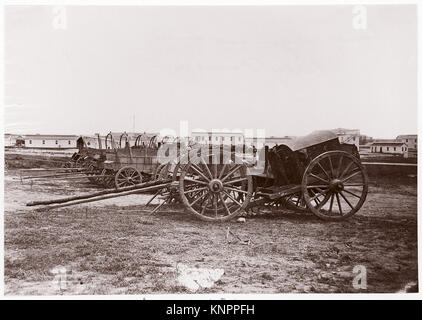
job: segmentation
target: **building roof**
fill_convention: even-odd
[[[192,130],[192,135],[197,134],[217,135],[225,134],[234,135],[243,135],[243,132],[237,131],[206,131]]]
[[[377,139],[379,140],[375,140],[372,144],[372,146],[398,146],[405,145],[405,143],[403,141],[394,139]]]
[[[31,139],[35,140],[39,139],[44,140],[57,140],[64,139],[68,140],[71,139],[75,139],[75,140],[80,136],[74,135],[47,135],[39,134],[36,134],[32,135],[24,135],[23,137],[26,139]]]
[[[417,135],[415,134],[411,134],[409,135],[401,135],[397,136],[396,140],[397,139],[401,139],[405,138],[404,139],[408,138],[415,139],[417,138]]]

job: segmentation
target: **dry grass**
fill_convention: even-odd
[[[322,222],[311,215],[284,214],[250,218],[243,224],[232,222],[217,224],[198,221],[182,210],[167,208],[153,215],[141,211],[142,207],[134,205],[126,206],[98,203],[96,207],[74,207],[41,214],[11,208],[5,212],[5,272],[6,294],[119,294],[174,293],[186,292],[176,281],[176,265],[180,262],[191,267],[222,268],[226,271],[220,281],[212,288],[200,292],[237,293],[334,292],[360,292],[352,287],[353,267],[357,265],[365,265],[368,271],[368,288],[362,292],[395,292],[411,281],[417,281],[417,238],[416,185],[412,183],[396,187],[394,192],[387,186],[378,181],[372,185],[367,201],[359,213],[350,220],[339,223]],[[60,265],[66,267],[68,284],[66,290],[59,290],[52,285],[53,275],[50,270]],[[11,181],[5,188],[8,201],[19,191],[25,191],[27,187]],[[229,225],[231,230],[242,238],[251,237],[253,244],[243,245],[233,238],[226,240],[226,230]],[[36,188],[27,197],[32,197],[40,192]],[[25,201],[34,199],[19,199]]]

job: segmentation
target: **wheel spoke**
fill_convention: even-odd
[[[343,189],[343,191],[352,195],[358,198],[360,198],[362,197],[358,195],[345,189]]]
[[[330,197],[330,204],[329,211],[330,215],[332,213],[332,209],[334,200],[334,194],[331,194]]]
[[[224,164],[222,169],[218,177],[218,179],[219,179],[221,180],[223,176],[225,171],[226,171],[227,165],[228,164]]]
[[[194,164],[192,162],[191,167],[192,169],[196,171],[199,175],[207,181],[210,181],[210,179],[204,175],[202,171]]]
[[[329,180],[330,179],[331,179],[330,175],[328,173],[319,162],[317,164],[322,170]]]
[[[205,211],[207,206],[205,203],[205,205],[203,204],[209,200],[209,193],[206,193],[207,196],[201,204],[202,208],[201,213],[201,215],[203,215]]]
[[[240,165],[236,165],[233,169],[229,171],[227,175],[223,178],[222,177],[221,182],[223,182],[229,178],[232,174],[241,168],[243,167]]]
[[[307,186],[307,189],[311,189],[316,188],[314,189],[321,188],[326,188],[329,186],[327,185],[310,185],[312,186]]]
[[[219,165],[215,164],[213,166],[213,175],[214,179],[216,179],[218,175],[218,166]]]
[[[202,156],[201,155],[200,159],[204,166],[205,166],[207,173],[212,180],[213,178],[213,176],[210,170],[209,169],[209,168]]]
[[[196,183],[208,186],[208,183],[204,181],[200,180],[196,180],[188,177],[185,177],[184,180],[187,181],[194,183]]]
[[[330,190],[325,190],[327,191],[320,192],[317,194],[315,194],[311,199],[310,197],[310,201],[316,200],[314,201],[319,201],[318,198],[320,196],[325,194]]]
[[[208,189],[208,187],[203,187],[199,188],[190,190],[184,192],[184,194],[188,194],[194,192],[198,192]]]
[[[233,180],[225,182],[225,184],[229,184],[230,185],[240,182],[248,180],[248,178],[247,177],[243,177],[241,178],[240,178]]]
[[[240,207],[243,205],[241,204],[236,200],[228,193],[224,190],[222,191],[235,203]]]
[[[364,185],[364,183],[352,183],[348,184],[344,184],[344,186],[350,186],[359,187],[363,187]]]
[[[248,194],[248,191],[242,190],[243,189],[238,189],[230,187],[225,186],[224,189],[227,189],[232,191],[235,192],[246,194]]]
[[[341,176],[340,175],[340,173],[343,157],[343,155],[341,155],[339,161],[337,172],[337,177]]]
[[[354,207],[350,202],[341,191],[339,192],[340,194],[347,203],[351,208],[352,209],[354,209]]]
[[[213,198],[215,213],[215,217],[219,216],[218,215],[218,199],[215,194],[213,194]]]
[[[342,209],[338,193],[335,193],[339,209],[341,215],[343,215]]]
[[[335,178],[333,165],[332,163],[331,156],[328,156],[328,158],[330,166],[332,177]]]
[[[218,193],[220,199],[224,206],[226,211],[227,211],[228,215],[232,214],[231,213],[228,207],[221,194],[220,192],[219,195]]]
[[[189,204],[192,206],[205,196],[209,194],[207,193],[205,193],[201,195],[191,203]]]
[[[341,178],[348,172],[350,168],[354,163],[351,161],[346,167],[344,171],[343,171],[339,177],[339,179],[343,179]]]
[[[329,182],[326,180],[318,176],[311,173],[309,175],[314,178],[325,183],[327,185],[329,185]]]
[[[359,171],[354,172],[354,173],[343,179],[342,180],[343,183],[346,182],[355,176],[361,173],[360,169]]]

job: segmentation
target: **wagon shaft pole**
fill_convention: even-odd
[[[79,204],[98,201],[112,198],[124,196],[128,195],[141,193],[150,191],[154,191],[165,187],[169,185],[167,183],[162,184],[150,186],[150,187],[139,188],[134,190],[116,193],[117,194],[108,194],[87,199],[71,201],[66,203],[49,205],[50,206],[46,206],[39,208],[37,208],[36,211],[43,211],[48,210],[65,207]]]
[[[19,170],[19,171],[23,172],[40,172],[59,171],[68,172],[82,170],[87,168],[81,167],[66,168],[60,167],[56,167],[58,168],[27,168],[29,169],[24,168]]]
[[[72,176],[64,176],[52,177],[48,179],[49,181],[54,180],[75,180],[87,178],[99,178],[110,177],[114,177],[114,175],[87,175],[85,172],[84,175]],[[44,180],[44,178],[38,179],[36,178],[38,177],[33,177],[32,181],[33,180],[40,181],[40,180]]]
[[[159,181],[147,182],[131,186],[119,188],[120,189],[108,189],[101,191],[96,192],[82,195],[63,198],[51,200],[39,201],[35,201],[27,203],[27,206],[46,205],[58,203],[63,203],[76,200],[87,199],[108,194],[119,194],[126,191],[136,190],[138,191],[141,189],[147,191],[152,191],[150,190],[145,190],[145,188],[152,187],[158,187],[152,190],[157,190],[161,188],[166,187],[173,180],[169,179]]]
[[[79,174],[87,174],[83,171],[79,171],[81,172],[66,173],[52,174],[47,175],[31,176],[25,176],[20,179],[26,180],[27,179],[45,178],[49,178],[64,177],[74,176]]]

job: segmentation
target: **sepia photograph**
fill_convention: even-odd
[[[288,294],[366,294],[393,293],[408,296],[418,292],[418,9],[417,4],[196,5],[96,5],[28,4],[3,6],[3,17],[3,173],[4,295],[9,297],[116,296],[177,296],[200,297],[244,294],[252,297],[269,293],[275,298]],[[195,314],[199,309],[186,310],[173,304],[166,314]],[[236,306],[224,313],[250,314],[251,308]]]

